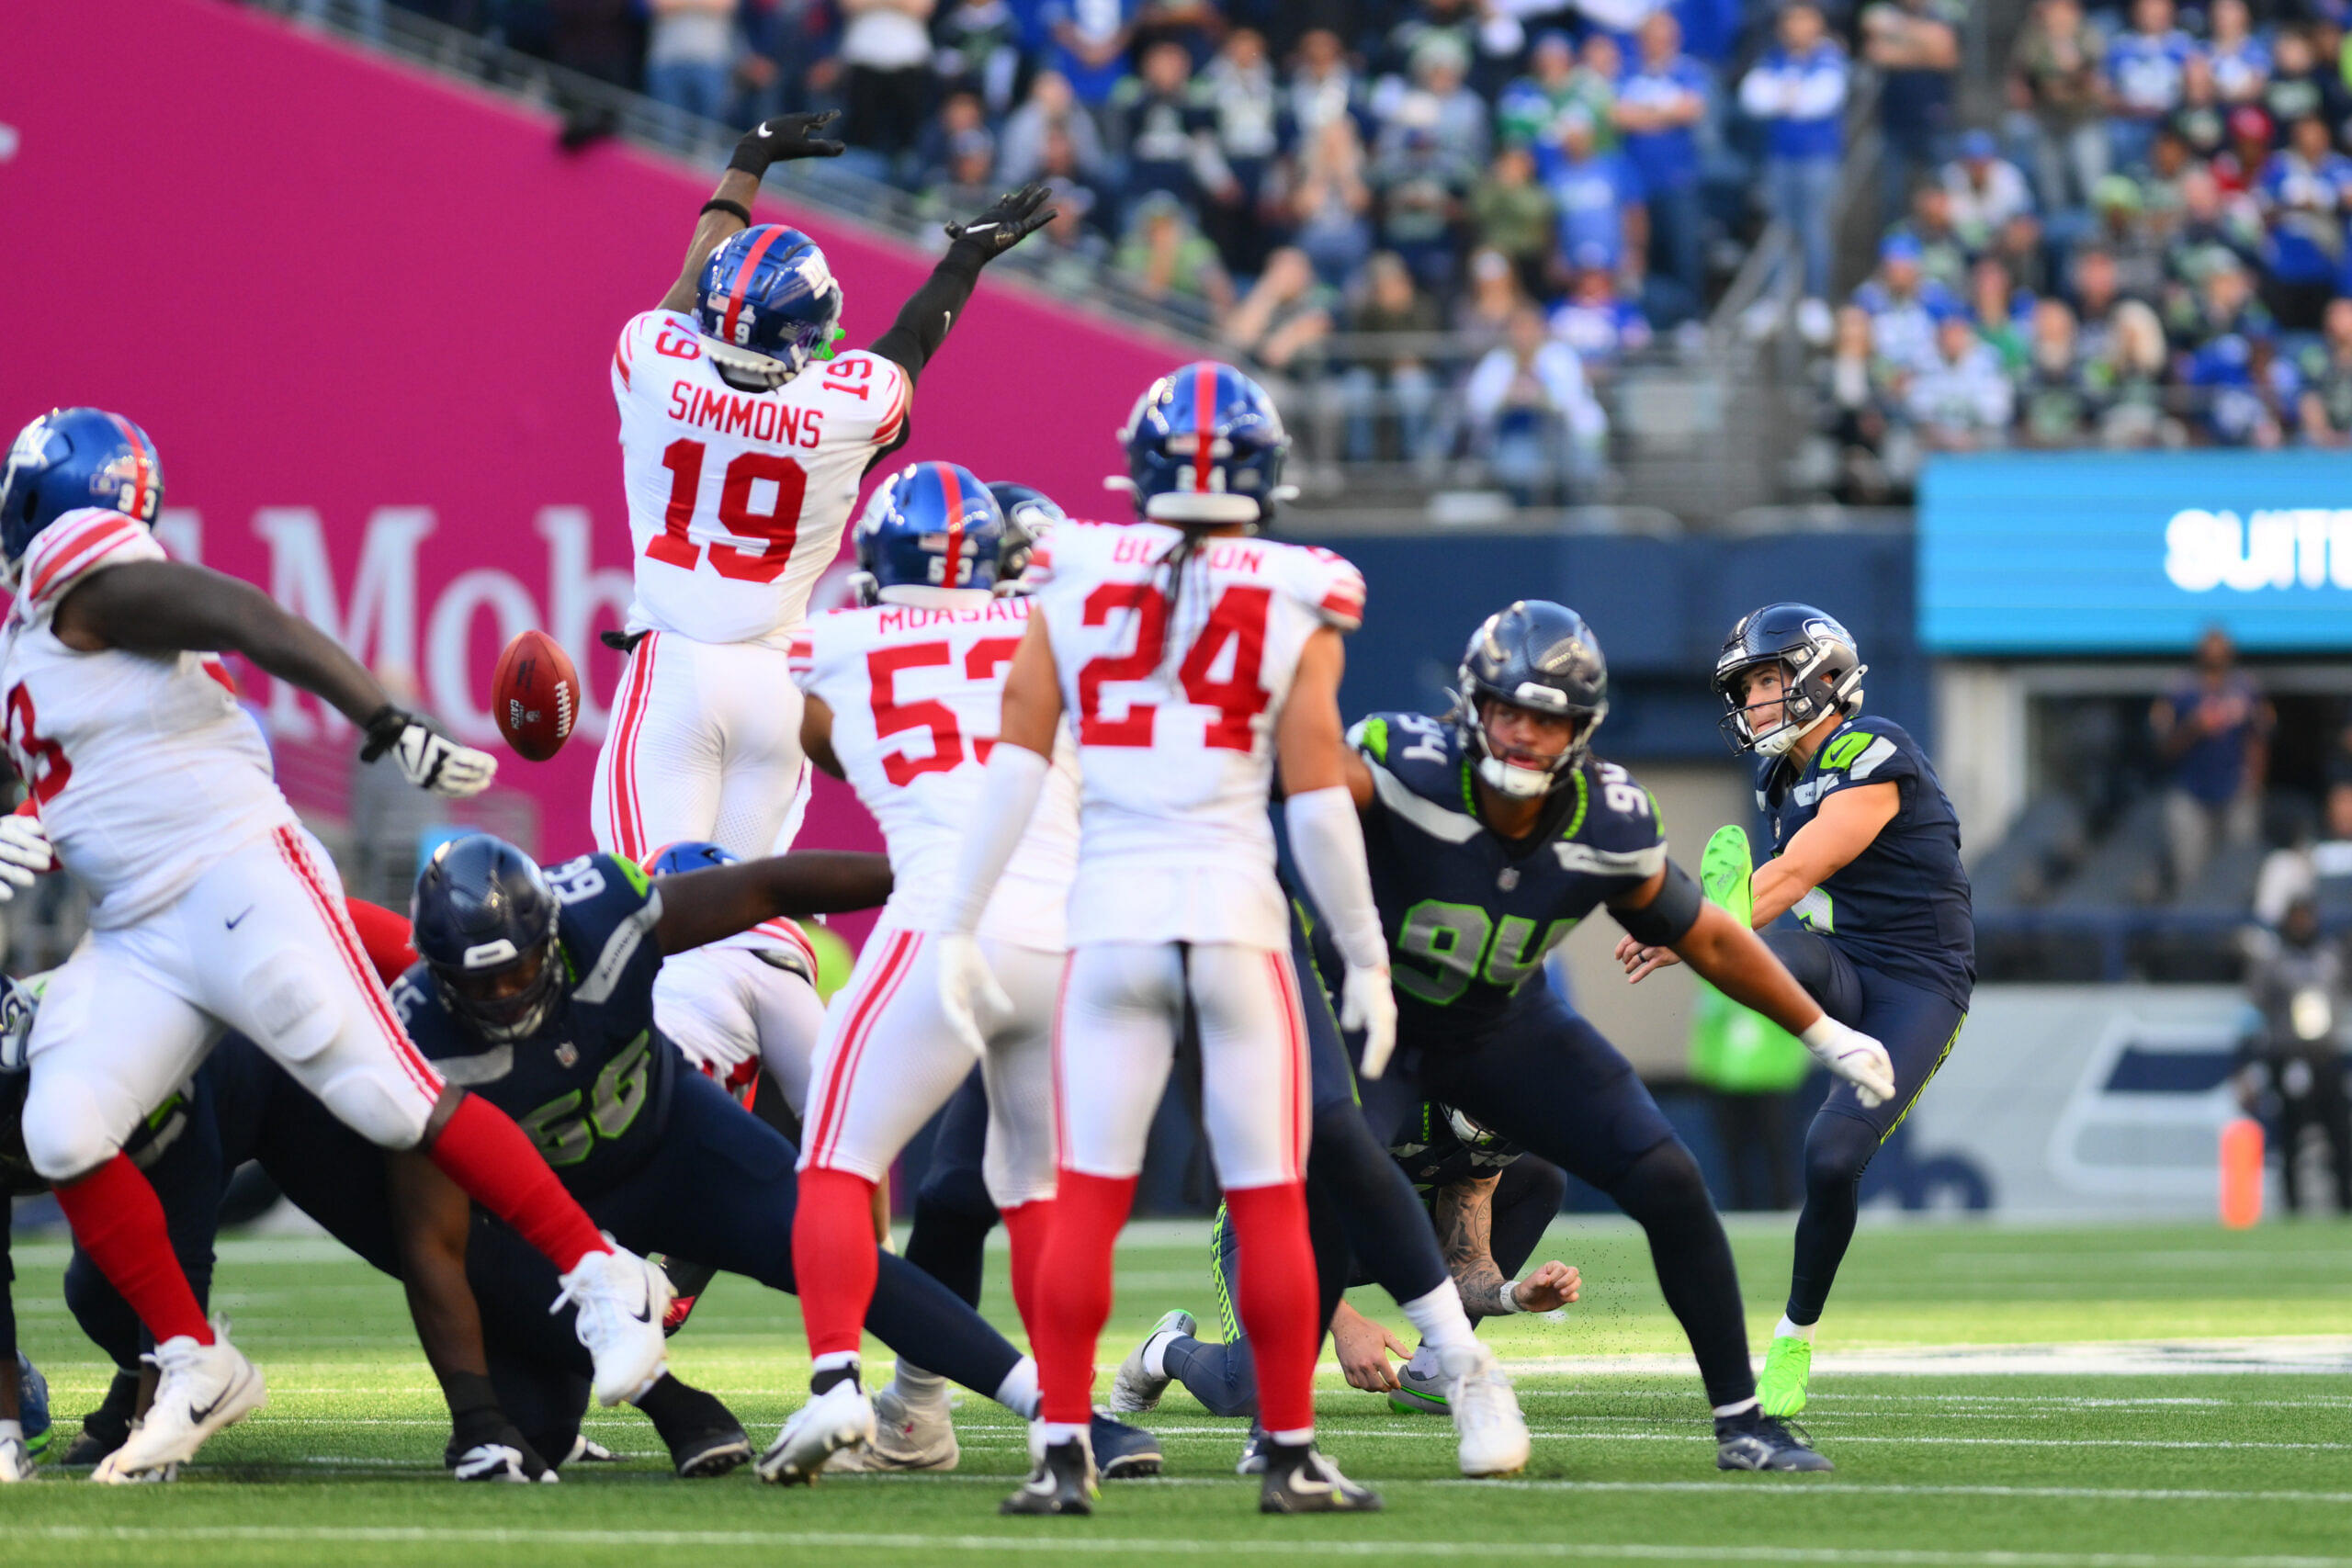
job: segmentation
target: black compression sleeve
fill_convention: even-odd
[[[1663,882],[1650,903],[1638,909],[1611,909],[1612,916],[1628,935],[1646,946],[1671,946],[1687,933],[1698,919],[1704,899],[1696,883],[1675,862],[1666,862]]]
[[[930,276],[904,304],[892,326],[872,344],[870,351],[901,365],[912,382],[943,344],[956,316],[962,312],[978,281],[983,258],[977,244],[953,243]]]

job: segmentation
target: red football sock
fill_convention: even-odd
[[[1261,1424],[1272,1433],[1305,1430],[1313,1427],[1313,1371],[1319,1342],[1317,1273],[1308,1235],[1303,1184],[1293,1182],[1227,1192],[1227,1202],[1238,1249],[1238,1310],[1256,1358]]]
[[[209,1346],[215,1338],[171,1246],[163,1209],[151,1183],[126,1155],[119,1152],[86,1177],[54,1190],[77,1243],[135,1312],[158,1344],[174,1337],[188,1337]]]
[[[1036,1200],[1004,1210],[1001,1214],[1010,1242],[1012,1287],[1018,1313],[1035,1345],[1039,1342],[1037,1283],[1041,1276],[1044,1253],[1048,1242],[1054,1207],[1053,1200]]]
[[[865,1319],[877,1282],[878,1255],[872,1203],[877,1184],[845,1169],[812,1168],[799,1173],[792,1239],[794,1274],[812,1356],[859,1352]]]
[[[428,1150],[432,1162],[471,1197],[507,1224],[567,1274],[588,1254],[612,1250],[593,1223],[512,1119],[479,1095],[466,1094]]]
[[[1131,1209],[1137,1178],[1114,1179],[1085,1175],[1064,1168],[1033,1288],[1040,1278],[1052,1278],[1056,1288],[1033,1303],[1040,1315],[1031,1325],[1039,1367],[1043,1420],[1083,1426],[1091,1421],[1095,1352],[1113,1303],[1113,1255],[1116,1240]]]

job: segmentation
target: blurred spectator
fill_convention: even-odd
[[[2261,795],[2267,777],[2269,736],[2276,721],[2272,707],[2254,680],[2236,667],[2234,644],[2223,629],[2213,626],[2199,639],[2194,670],[2177,680],[2152,706],[2148,723],[2166,768],[2165,818],[2173,886],[2181,890],[2195,882],[2217,843],[2251,844],[2258,835]]]
[[[1557,254],[1571,259],[1585,246],[1600,246],[1611,268],[1619,267],[1626,253],[1630,222],[1637,221],[1639,191],[1632,173],[1619,154],[1598,151],[1594,126],[1582,111],[1570,111],[1556,123],[1557,158],[1548,187],[1557,210]]]
[[[2128,169],[2143,160],[2154,128],[2181,105],[2185,62],[2199,51],[2192,39],[2176,28],[2174,0],[2131,0],[2131,27],[2110,41],[2106,58],[2111,155],[2114,165]]]
[[[1069,83],[1075,101],[1100,115],[1123,75],[1138,0],[1042,0],[1035,12],[1039,25],[1053,43],[1048,64]]]
[[[1878,272],[1855,293],[1854,301],[1869,317],[1875,353],[1885,361],[1911,371],[1934,364],[1937,321],[1962,316],[1959,301],[1942,285],[1925,279],[1920,269],[1918,245],[1907,237],[1896,236],[1883,243]]]
[[[1109,111],[1117,143],[1126,162],[1125,197],[1130,204],[1154,192],[1170,193],[1190,209],[1197,209],[1205,192],[1232,183],[1208,134],[1213,116],[1191,93],[1191,60],[1182,44],[1161,40],[1144,51],[1139,74],[1121,80],[1111,97]]]
[[[2175,443],[2175,427],[2167,413],[2163,382],[2168,358],[2164,331],[2153,309],[2140,300],[2114,300],[2110,295],[2108,314],[2100,325],[2098,348],[2091,348],[2089,332],[2082,333],[2093,387],[2098,400],[2099,443],[2112,450]]]
[[[2273,155],[2259,175],[2258,197],[2268,231],[2269,302],[2281,328],[2294,332],[2317,332],[2329,299],[2335,295],[2346,252],[2346,218],[2352,210],[2352,161],[2332,149],[2327,126],[2313,115],[2291,122],[2288,147]]]
[[[1219,315],[1232,307],[1232,289],[1213,243],[1199,232],[1182,201],[1166,191],[1154,191],[1134,203],[1124,237],[1114,262],[1133,288],[1148,299],[1195,299]]]
[[[2337,61],[2323,57],[2309,34],[2289,28],[2277,37],[2274,63],[2259,102],[2275,125],[2285,125],[2307,116],[2317,116],[2332,127],[2342,127],[2352,109],[2352,97]]]
[[[2109,152],[2104,118],[2102,62],[2105,41],[2086,24],[2080,0],[2038,0],[2031,17],[2017,39],[2010,60],[2012,107],[2029,117],[2034,136],[2036,181],[2043,205],[2053,209],[2085,205],[2091,189],[2109,170]]]
[[[1472,166],[1464,163],[1442,141],[1433,125],[1411,126],[1375,162],[1367,178],[1378,198],[1380,244],[1403,261],[1421,287],[1440,291],[1451,286],[1456,251],[1455,233],[1476,173]],[[1402,112],[1419,114],[1423,111],[1409,102]]]
[[[2352,299],[2336,298],[2324,308],[2323,340],[2303,349],[2301,367],[2302,387],[2299,423],[2303,438],[2312,445],[2337,448],[2352,446]]]
[[[2014,376],[2024,368],[2029,355],[2025,325],[2033,310],[2035,300],[2014,288],[2007,269],[1999,261],[1988,256],[1978,261],[1970,275],[1970,307],[1979,339],[1995,351],[2005,374]]]
[[[2316,901],[2307,893],[2290,902],[2276,931],[2259,931],[2251,943],[2245,991],[2260,1022],[2241,1041],[2238,1094],[2248,1111],[2265,1111],[2275,1134],[2285,1206],[2290,1214],[2301,1210],[2300,1156],[2305,1129],[2316,1130],[2326,1143],[2337,1213],[2352,1213],[2352,1101],[2346,1098],[2342,1035],[2347,978],[2340,942],[2323,935]]]
[[[1910,217],[1889,231],[1891,236],[1907,237],[1917,248],[1920,269],[1926,277],[1957,293],[1964,289],[1972,255],[1980,247],[1961,232],[1953,220],[1955,203],[1951,191],[1941,183],[1926,183],[1914,191]]]
[[[1619,85],[1613,121],[1623,138],[1623,152],[1635,175],[1649,224],[1651,269],[1670,277],[1695,299],[1704,291],[1697,129],[1705,112],[1711,80],[1705,67],[1681,51],[1681,29],[1672,12],[1661,9],[1641,24],[1638,62]]]
[[[1204,65],[1226,33],[1226,20],[1213,0],[1143,0],[1134,17],[1135,47],[1144,51],[1162,42],[1172,42],[1186,51],[1188,70]]]
[[[2231,111],[2228,119],[2230,146],[2211,161],[2211,171],[2226,194],[2242,195],[2252,192],[2273,151],[2273,121],[2265,110],[2250,106],[2242,106]]]
[[[915,184],[925,188],[950,183],[955,177],[952,167],[959,142],[968,149],[972,134],[988,135],[986,108],[977,94],[958,91],[944,99],[925,125],[913,151],[919,169]]]
[[[645,63],[646,88],[650,96],[686,116],[707,120],[723,120],[729,106],[731,72],[735,54],[734,0],[649,0],[650,19]]]
[[[2290,363],[2278,359],[2273,339],[2233,332],[2213,336],[2192,354],[2184,382],[2199,399],[2199,429],[2215,445],[2271,449],[2282,445],[2296,397]]]
[[[1196,92],[1207,108],[1210,139],[1220,156],[1227,176],[1226,186],[1212,193],[1214,203],[1204,217],[1230,268],[1252,276],[1262,265],[1271,239],[1264,209],[1276,163],[1295,139],[1295,127],[1267,56],[1264,37],[1250,28],[1235,28],[1197,82]]]
[[[1523,506],[1556,501],[1577,492],[1595,468],[1607,426],[1606,415],[1592,397],[1576,352],[1547,334],[1542,315],[1532,306],[1522,306],[1510,317],[1506,342],[1478,361],[1464,388],[1462,399],[1475,448],[1487,458],[1491,474]]]
[[[1352,273],[1371,250],[1371,232],[1367,216],[1373,198],[1364,176],[1363,150],[1351,119],[1341,115],[1326,121],[1306,146],[1296,187],[1292,196],[1293,242],[1314,264],[1317,275],[1334,286]]]
[[[1706,1091],[1711,1120],[1730,1180],[1723,1206],[1737,1211],[1783,1210],[1795,1206],[1798,1150],[1791,1130],[1790,1101],[1813,1071],[1813,1061],[1802,1042],[1755,1012],[1730,1000],[1712,986],[1699,982],[1691,1028],[1690,1066],[1691,1079]]]
[[[1484,164],[1489,143],[1489,111],[1486,101],[1465,85],[1469,51],[1451,31],[1432,30],[1411,51],[1411,88],[1394,96],[1383,119],[1379,150],[1385,154],[1406,135],[1428,130],[1449,155],[1475,169]]]
[[[1037,276],[1050,291],[1080,294],[1092,287],[1094,269],[1110,263],[1113,254],[1106,239],[1087,221],[1098,199],[1091,188],[1065,180],[1048,181],[1055,217],[1043,231],[1025,243],[1008,259]]]
[[[2139,183],[2127,175],[2116,174],[2105,177],[2094,190],[2095,239],[2113,266],[2118,288],[2126,295],[2153,299],[2161,292],[2165,273],[2165,256],[2143,222],[2143,197]]]
[[[1047,139],[1056,132],[1067,138],[1077,175],[1090,185],[1102,181],[1108,170],[1100,130],[1092,117],[1077,105],[1069,80],[1054,70],[1037,73],[1023,103],[1006,118],[1001,132],[999,179],[1007,188],[1015,188],[1039,177],[1046,171]]]
[[[1523,288],[1540,289],[1554,243],[1557,212],[1551,195],[1535,181],[1532,152],[1523,146],[1507,144],[1498,151],[1491,167],[1472,192],[1470,202],[1471,225],[1477,243],[1499,254],[1515,268]]]
[[[1538,36],[1531,51],[1528,74],[1510,83],[1498,96],[1495,118],[1498,134],[1507,144],[1536,148],[1551,141],[1554,123],[1577,100],[1579,80],[1573,44],[1565,33],[1551,30]],[[1587,102],[1580,106],[1595,116],[1602,107]]]
[[[1340,384],[1349,416],[1345,452],[1352,462],[1372,458],[1385,449],[1407,460],[1422,457],[1428,449],[1431,413],[1441,384],[1419,348],[1392,346],[1382,340],[1392,334],[1434,334],[1443,326],[1434,301],[1418,288],[1411,268],[1399,257],[1385,251],[1372,256],[1366,267],[1364,297],[1351,313],[1348,328],[1361,339]],[[1380,440],[1383,428],[1394,424],[1394,444]]]
[[[2251,17],[2245,0],[2211,0],[2208,15],[2209,36],[2205,52],[2220,99],[2229,104],[2261,99],[2268,84],[2272,62],[2270,50],[2252,33]]]
[[[2030,212],[2013,215],[1996,234],[1989,254],[2002,263],[2018,288],[2037,296],[2052,291],[2053,276],[2041,221]]]
[[[2185,62],[2181,103],[2164,122],[2165,128],[2180,137],[2196,157],[2211,158],[2227,147],[2230,107],[2222,98],[2210,59],[2200,54],[2192,56]]]
[[[1317,279],[1316,269],[1306,254],[1294,246],[1274,250],[1255,286],[1221,324],[1221,334],[1236,350],[1260,367],[1299,379],[1320,368],[1328,339],[1334,328],[1335,292]]]
[[[1957,159],[1944,166],[1939,179],[1950,198],[1952,227],[1973,251],[1988,249],[1995,234],[2015,216],[2032,210],[2032,197],[2022,171],[1998,156],[1996,140],[1989,131],[1971,130],[1960,137]]]
[[[1832,256],[1831,214],[1843,152],[1843,117],[1849,69],[1843,49],[1826,36],[1820,11],[1806,0],[1796,0],[1781,12],[1776,41],[1741,82],[1740,103],[1747,115],[1766,124],[1768,203],[1774,218],[1792,229],[1804,262],[1803,296],[1825,333]]]
[[[921,204],[927,222],[942,222],[984,209],[994,200],[1001,188],[993,175],[996,160],[995,141],[986,130],[975,128],[959,132],[951,142],[944,180],[934,183],[923,194]]]
[[[1923,447],[1933,452],[1964,452],[2004,446],[2014,405],[2014,389],[1994,349],[1981,341],[1964,315],[1946,315],[1937,325],[1934,360],[1912,376],[1905,398],[1905,412]]]
[[[991,118],[1002,117],[1012,106],[1012,96],[1021,72],[1020,19],[1006,0],[959,0],[934,23],[933,69],[942,93],[970,92],[982,99]]]
[[[2095,399],[2090,368],[2080,354],[2073,311],[2061,299],[2044,299],[2035,304],[2024,369],[2018,378],[2018,436],[2024,446],[2060,448],[2080,446],[2089,431]]]
[[[2071,302],[2075,311],[2082,350],[2087,358],[2099,359],[2109,353],[2116,309],[2122,297],[2112,255],[2102,247],[2093,245],[2076,250],[2073,269]]]
[[[1599,246],[1589,246],[1570,258],[1574,269],[1569,291],[1551,314],[1547,324],[1552,335],[1576,350],[1589,375],[1599,381],[1623,358],[1646,347],[1651,339],[1651,326],[1637,305],[1619,297],[1613,270]]]
[[[894,156],[913,147],[930,107],[932,46],[927,28],[934,0],[838,0],[843,26],[838,55],[845,73],[845,112],[841,135],[847,143]]]
[[[1510,321],[1524,300],[1522,279],[1501,253],[1489,247],[1473,252],[1468,264],[1469,289],[1456,303],[1450,327],[1465,341],[1464,347],[1477,356],[1508,341]]]
[[[1960,57],[1955,22],[1965,14],[1965,0],[1874,0],[1861,10],[1860,21],[1863,58],[1883,75],[1878,109],[1884,146],[1882,154],[1882,221],[1890,221],[1904,209],[1914,179],[1934,170],[1947,155]]]
[[[1300,36],[1287,89],[1288,107],[1303,141],[1309,141],[1330,120],[1356,112],[1359,88],[1338,33],[1319,26]]]
[[[1833,492],[1846,504],[1878,504],[1891,500],[1899,484],[1885,457],[1893,423],[1888,382],[1893,369],[1872,353],[1872,324],[1869,313],[1858,305],[1849,304],[1837,312],[1832,351],[1821,367],[1822,429],[1833,446],[1838,477]]]

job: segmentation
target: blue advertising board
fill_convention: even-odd
[[[2178,653],[2216,623],[2247,650],[2320,651],[2352,649],[2352,455],[2233,452],[2008,455],[1941,459],[1928,466],[1920,487],[1917,596],[1921,644],[1932,654]]]

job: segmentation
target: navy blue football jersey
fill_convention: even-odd
[[[1476,814],[1471,765],[1453,725],[1424,716],[1386,712],[1360,720],[1349,736],[1373,770],[1376,798],[1363,818],[1374,895],[1391,949],[1393,985],[1399,1003],[1399,1046],[1445,1050],[1475,1043],[1507,1015],[1516,993],[1542,972],[1546,956],[1595,907],[1640,886],[1665,865],[1667,851],[1653,798],[1622,768],[1589,757],[1550,798],[1535,829],[1522,840],[1508,840],[1489,829]]]
[[[390,993],[412,1038],[449,1080],[482,1096],[515,1120],[570,1190],[587,1196],[607,1191],[643,1168],[658,1146],[680,1057],[675,1046],[653,1026],[653,983],[663,958],[653,931],[662,913],[661,894],[639,869],[626,859],[599,853],[548,869],[545,877],[559,901],[558,949],[568,984],[546,1023],[528,1038],[491,1045],[444,1004],[426,965],[419,962],[396,983]]]
[[[1461,1182],[1494,1177],[1521,1157],[1524,1151],[1453,1108],[1439,1102],[1424,1100],[1418,1119],[1403,1129],[1390,1145],[1389,1152],[1422,1196]]]
[[[1898,786],[1899,808],[1869,846],[1796,904],[1793,913],[1809,928],[1832,942],[1856,964],[1938,992],[1965,1009],[1976,976],[1971,886],[1962,862],[1958,820],[1926,754],[1901,727],[1885,718],[1862,715],[1836,729],[1801,774],[1792,778],[1783,759],[1761,759],[1758,774],[1757,806],[1768,818],[1774,855],[1818,814],[1823,798],[1841,788],[1892,782]]]

